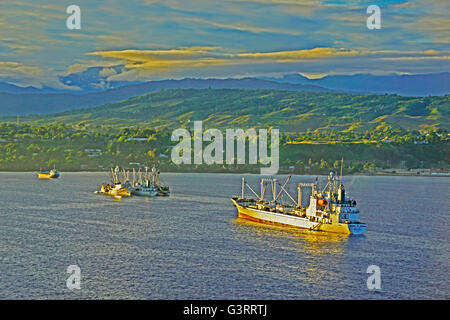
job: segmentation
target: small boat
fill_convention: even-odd
[[[170,196],[170,190],[168,186],[159,185],[158,187],[157,185],[158,191],[158,196]]]
[[[170,192],[169,187],[162,184],[159,179],[159,171],[154,166],[149,173],[148,166],[143,173],[139,170],[137,173],[133,168],[132,183],[129,182],[129,180],[124,184],[133,195],[142,196],[152,197],[157,196],[169,196]]]
[[[123,187],[120,183],[112,185],[108,184],[104,184],[102,185],[100,190],[95,192],[96,193],[105,194],[118,198],[130,196],[131,194],[126,187]]]
[[[60,176],[60,172],[55,169],[53,169],[48,172],[38,172],[38,178],[41,179],[55,179],[59,177]]]
[[[159,180],[160,171],[154,167],[153,166],[151,175],[152,179],[152,182],[153,186],[157,189],[158,193],[158,196],[170,196],[170,187],[162,183],[160,179]]]
[[[93,192],[99,194],[104,194],[109,195],[115,198],[119,198],[132,196],[131,195],[131,193],[125,184],[123,186],[121,182],[120,183],[119,174],[119,169],[117,166],[115,169],[111,169],[111,177],[112,183],[110,184],[102,184],[100,190]]]
[[[133,188],[132,193],[133,195],[142,196],[153,197],[159,195],[159,193],[157,189],[155,189],[153,185],[149,185],[147,186],[139,184]]]

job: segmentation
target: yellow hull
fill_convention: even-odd
[[[109,195],[115,197],[127,197],[132,195],[128,192],[100,192],[103,194]]]
[[[51,174],[43,173],[38,173],[38,178],[41,179],[52,179],[57,178],[59,177]]]
[[[315,231],[332,232],[332,233],[347,234],[347,235],[352,234],[347,224],[340,223],[336,224],[322,224],[315,222],[313,222],[308,219],[294,216],[290,216],[282,214],[253,209],[246,208],[239,205],[233,200],[238,210],[238,217],[248,220],[265,224],[294,227],[304,229]]]
[[[118,190],[120,191],[112,191],[108,193],[109,195],[117,197],[118,196],[122,197],[126,197],[131,196],[131,193],[127,191],[122,191]]]
[[[126,197],[131,196],[131,194],[126,187],[116,189],[112,189],[108,186],[103,185],[99,193],[109,195],[116,198]]]
[[[323,224],[319,226],[318,230],[320,231],[336,233],[345,234],[352,234],[347,224]]]

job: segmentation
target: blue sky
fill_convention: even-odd
[[[149,80],[191,77],[219,77],[272,76],[296,72],[313,77],[329,74],[345,74],[364,73],[385,74],[394,72],[411,74],[450,71],[450,23],[448,17],[450,5],[448,0],[385,1],[257,0],[194,0],[190,1],[158,0],[97,1],[75,0],[71,2],[52,0],[20,1],[0,1],[0,80],[23,86],[29,85],[63,88],[58,76],[82,71],[94,66],[104,67],[103,72],[111,80]],[[66,25],[66,7],[76,3],[81,9],[81,30],[67,30]],[[367,8],[371,3],[381,7],[381,30],[370,30],[366,28]],[[125,66],[120,74],[110,67],[118,65]]]

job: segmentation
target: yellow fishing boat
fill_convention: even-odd
[[[121,184],[116,184],[112,185],[108,184],[103,184],[105,185],[102,185],[100,190],[95,193],[105,194],[118,198],[131,196],[131,194],[127,188],[122,186]]]
[[[119,169],[117,166],[115,169],[111,169],[111,184],[102,184],[100,190],[94,192],[94,193],[101,194],[106,194],[119,199],[123,197],[127,197],[131,196],[131,193],[129,189],[125,185],[120,182],[119,173]],[[125,172],[124,175],[123,180],[128,180],[125,176]]]
[[[48,172],[38,172],[38,178],[41,179],[55,179],[59,177],[60,176],[60,172],[54,169],[53,169]]]

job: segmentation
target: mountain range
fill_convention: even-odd
[[[203,89],[207,88],[222,89],[273,89],[291,91],[326,92],[330,90],[314,85],[307,85],[277,82],[251,78],[243,79],[196,79],[168,80],[154,81],[124,86],[99,92],[93,92],[84,94],[62,93],[0,93],[0,115],[10,115],[43,114],[61,112],[74,109],[88,108],[121,101],[125,99],[163,89]]]
[[[434,74],[422,74],[410,75],[406,74],[400,75],[396,74],[386,75],[357,74],[353,75],[339,75],[327,76],[317,79],[310,79],[297,73],[293,74],[287,74],[279,78],[265,78],[266,80],[287,83],[307,85],[315,85],[335,91],[339,91],[349,93],[392,94],[396,94],[404,96],[433,96],[450,94],[450,72],[443,72]]]
[[[438,96],[450,94],[450,72],[431,74],[405,75],[392,74],[383,76],[367,74],[345,75],[332,75],[317,79],[310,79],[297,73],[287,74],[281,77],[275,78],[203,79],[186,78],[181,80],[165,80],[141,82],[137,81],[110,81],[108,77],[112,73],[120,74],[123,70],[123,66],[118,66],[106,72],[100,67],[89,68],[82,72],[61,76],[60,81],[68,87],[74,87],[78,90],[60,90],[48,87],[36,88],[31,86],[23,87],[0,81],[0,115],[6,116],[11,115],[44,114],[62,112],[69,110],[94,107],[117,102],[136,96],[163,89],[203,89],[207,88],[218,89],[268,89],[288,91],[321,92],[351,93],[358,94],[396,94],[402,96]]]

